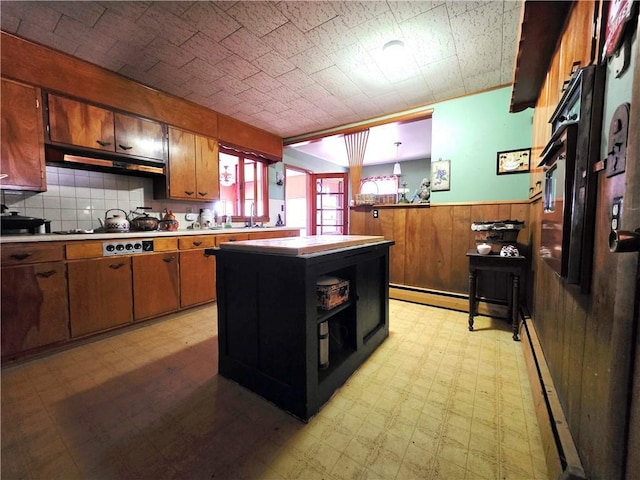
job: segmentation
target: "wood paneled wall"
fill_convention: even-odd
[[[511,203],[498,202],[494,203],[461,204],[422,206],[357,207],[350,210],[350,234],[382,235],[387,239],[395,241],[390,253],[390,283],[435,290],[464,294],[468,293],[468,261],[465,253],[476,247],[475,234],[471,229],[472,222],[504,220],[508,219],[524,221],[526,226],[519,232],[518,241],[522,249],[530,244],[529,211],[529,202],[517,202]],[[378,210],[378,218],[373,217],[372,209]],[[483,287],[483,282],[479,281],[479,287]]]

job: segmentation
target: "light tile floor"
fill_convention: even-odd
[[[393,300],[390,304],[390,336],[308,424],[302,423],[251,392],[217,374],[216,306],[202,307],[32,361],[2,369],[1,474],[2,479],[354,479],[542,479],[548,477],[520,344],[512,341],[509,325],[503,321],[477,316],[475,333],[466,329],[466,314]]]

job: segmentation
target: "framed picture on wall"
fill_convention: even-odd
[[[431,163],[431,191],[446,191],[450,190],[450,160],[439,160]]]
[[[497,175],[529,172],[530,168],[531,147],[526,149],[521,149],[498,152],[497,155]]]

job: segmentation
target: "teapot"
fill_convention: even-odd
[[[148,215],[146,212],[138,213],[137,210],[147,210],[152,207],[139,207],[134,211],[130,212],[130,215],[138,215],[130,219],[130,225],[133,230],[146,231],[152,231],[158,229],[160,223],[159,219]]]
[[[120,209],[109,209],[105,214],[105,218],[103,222],[101,218],[99,220],[102,226],[106,232],[128,232],[129,230],[130,224],[127,218],[127,215],[125,211]],[[121,216],[115,213],[112,217],[108,217],[109,212],[113,211],[118,211],[122,212],[125,216]]]

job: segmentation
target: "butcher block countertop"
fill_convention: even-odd
[[[358,246],[382,242],[386,239],[382,236],[344,235],[319,235],[317,236],[291,237],[283,238],[239,241],[233,242],[225,242],[220,244],[220,249],[225,250],[232,250],[253,253],[264,253],[286,255],[303,255],[316,253],[348,247]]]

